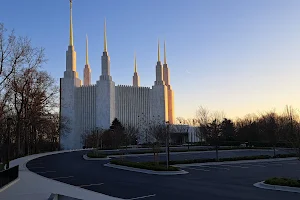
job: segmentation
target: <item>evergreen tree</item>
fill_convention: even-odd
[[[112,140],[112,147],[115,148],[120,147],[120,146],[125,144],[125,129],[123,125],[121,123],[117,118],[115,118],[112,123],[110,127],[110,132]]]

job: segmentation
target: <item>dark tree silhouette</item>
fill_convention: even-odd
[[[112,147],[115,148],[120,147],[120,146],[125,144],[125,138],[126,140],[125,133],[125,129],[123,125],[121,123],[117,118],[115,118],[112,123],[110,127],[110,132],[112,140]]]
[[[215,146],[216,152],[216,159],[218,162],[219,158],[218,151],[220,144],[222,135],[221,124],[217,119],[214,119],[212,122],[207,124],[205,128],[205,137],[208,143],[214,146]]]
[[[228,141],[232,141],[236,140],[236,137],[234,124],[230,119],[224,118],[224,119],[221,124],[220,126],[223,138],[223,140]]]

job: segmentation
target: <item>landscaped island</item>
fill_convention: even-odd
[[[101,153],[103,152],[95,151],[91,151],[87,153],[87,157],[92,158],[106,158],[107,156],[108,155]]]
[[[266,179],[268,180],[264,181],[265,184],[276,185],[283,186],[296,187],[300,188],[300,179],[296,180],[296,179],[283,178],[273,177],[275,178]]]
[[[151,170],[156,171],[179,171],[180,169],[174,166],[169,166],[168,170],[165,162],[136,162],[125,160],[117,159],[119,160],[113,160],[109,162],[112,164],[124,166],[143,169]],[[216,159],[203,159],[183,160],[169,161],[169,165],[184,164],[201,163],[216,162],[235,161],[250,160],[265,159],[269,159],[274,158],[274,157],[267,155],[259,155],[257,156],[246,156],[242,157],[226,158],[221,158],[217,161]],[[283,158],[295,156],[294,154],[287,154],[283,155],[277,155],[276,158],[280,158],[283,157]]]
[[[180,169],[176,167],[172,166],[167,167],[166,165],[160,163],[150,162],[135,162],[124,160],[113,160],[109,162],[112,164],[124,166],[136,168],[149,170],[158,171],[179,171]]]
[[[251,160],[266,159],[279,158],[283,158],[294,157],[297,155],[295,154],[279,154],[274,157],[274,156],[265,155],[249,156],[236,157],[224,158],[219,158],[217,161],[215,158],[207,159],[200,159],[182,160],[174,160],[169,162],[171,165],[182,164],[202,163],[213,162],[217,162],[234,161]]]

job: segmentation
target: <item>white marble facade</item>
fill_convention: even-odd
[[[76,54],[73,39],[72,10],[72,3],[70,9],[70,41],[66,55],[66,69],[64,73],[64,77],[60,79],[60,110],[62,123],[66,123],[67,128],[61,130],[60,144],[63,149],[76,149],[82,147],[81,136],[82,133],[99,128],[108,129],[114,118],[118,118],[124,125],[129,124],[136,127],[141,126],[141,123],[148,124],[153,118],[162,122],[169,121],[172,125],[175,119],[174,110],[174,93],[170,85],[170,75],[166,60],[165,44],[164,49],[165,54],[163,67],[161,63],[160,58],[159,46],[158,49],[158,60],[156,66],[156,79],[152,88],[148,87],[140,87],[139,82],[140,81],[137,70],[136,58],[134,64],[133,86],[118,85],[116,86],[110,73],[110,59],[107,48],[106,31],[106,23],[104,26],[104,47],[103,54],[101,58],[101,74],[95,85],[91,83],[91,69],[88,60],[88,44],[86,44],[86,63],[84,67],[84,78],[83,82],[78,78],[78,74],[76,70]]]

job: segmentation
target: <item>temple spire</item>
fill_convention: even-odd
[[[106,18],[104,21],[104,52],[107,52],[107,43],[106,30]]]
[[[73,30],[72,15],[72,0],[70,0],[70,37],[69,46],[73,46],[74,45],[73,40]]]
[[[86,65],[88,65],[89,64],[88,59],[88,37],[86,34]]]
[[[137,66],[136,53],[134,53],[134,67],[133,82],[133,86],[135,87],[139,87],[140,85],[140,79],[137,72]]]
[[[160,61],[160,44],[158,39],[158,61]]]
[[[167,64],[166,53],[166,42],[164,40],[164,64]]]
[[[134,55],[134,72],[137,73],[137,65],[136,56],[136,52]]]

